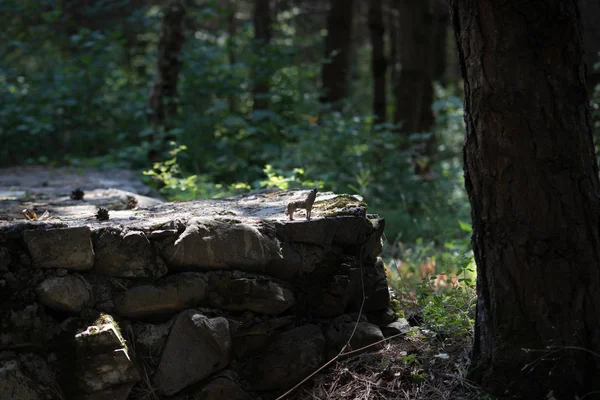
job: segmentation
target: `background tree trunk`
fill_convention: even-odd
[[[433,62],[434,40],[436,36],[435,9],[433,1],[411,0],[398,0],[398,37],[400,72],[394,88],[396,101],[395,116],[395,123],[402,123],[401,131],[408,134],[418,132],[426,132],[430,130],[433,123],[433,115],[431,111],[431,105],[433,98]]]
[[[451,29],[449,12],[448,7],[447,0],[435,0],[433,6],[434,7],[435,29],[433,40],[432,53],[433,57],[432,64],[432,76],[434,80],[439,81],[446,85],[446,74],[448,59],[448,50],[449,30]]]
[[[477,311],[471,377],[498,394],[507,390],[526,399],[542,399],[552,390],[557,399],[569,399],[600,389],[600,326],[600,237],[599,233],[600,185],[591,134],[579,14],[576,1],[540,0],[506,7],[492,0],[450,0],[465,86],[466,139],[464,149],[465,184],[472,207],[473,233],[472,243],[477,265]]]
[[[369,11],[368,18],[372,51],[373,96],[373,113],[377,123],[385,123],[387,119],[386,79],[387,61],[385,55],[385,44],[384,40],[385,34],[385,27],[383,19],[382,4],[382,0],[371,0],[369,4]]]
[[[588,89],[592,90],[596,85],[600,83],[600,70],[595,70],[594,65],[600,62],[600,1],[596,0],[579,0],[581,9],[582,21],[584,31],[583,35],[583,39],[585,55],[585,60],[587,65],[588,81]]]
[[[330,9],[327,20],[327,25],[328,33],[325,42],[325,57],[330,58],[330,62],[324,63],[322,71],[322,84],[323,94],[320,100],[325,103],[337,103],[346,96],[348,89],[348,78],[352,38],[353,12],[354,4],[354,0],[331,0],[330,5]]]
[[[255,52],[257,59],[254,70],[253,109],[268,109],[268,103],[269,83],[270,75],[268,65],[265,65],[266,59],[264,52],[271,40],[272,34],[270,8],[269,0],[255,0],[254,17]]]
[[[179,73],[182,66],[181,49],[185,41],[184,30],[184,19],[186,11],[184,0],[169,0],[164,9],[164,14],[162,20],[159,43],[157,64],[153,90],[150,96],[149,103],[151,113],[149,117],[151,122],[156,125],[166,126],[167,119],[173,117],[177,112],[178,102],[177,85]]]
[[[227,16],[227,31],[228,35],[227,48],[227,52],[231,69],[231,73],[234,74],[234,69],[237,62],[235,43],[235,38],[237,31],[236,15],[237,9],[235,0],[229,0],[228,5],[229,8]],[[228,96],[228,104],[229,112],[233,114],[237,113],[238,107],[236,93],[230,93]]]

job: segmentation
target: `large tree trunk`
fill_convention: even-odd
[[[466,138],[464,150],[465,183],[472,208],[473,233],[472,242],[478,271],[477,284],[478,300],[471,377],[496,393],[508,391],[525,399],[542,399],[552,390],[556,399],[573,399],[600,388],[600,237],[599,233],[600,185],[591,132],[584,68],[580,18],[576,1],[539,0],[510,5],[492,0],[450,0],[451,9],[465,84],[465,108]]]
[[[254,28],[255,52],[257,60],[254,66],[253,109],[268,109],[268,98],[270,74],[268,70],[266,58],[264,53],[267,46],[270,43],[272,35],[270,9],[269,0],[256,0],[254,11]]]
[[[371,0],[369,7],[369,11],[368,18],[372,51],[373,98],[373,113],[375,117],[376,123],[386,123],[387,104],[386,97],[386,77],[387,63],[385,55],[385,48],[384,43],[385,27],[383,19],[382,4],[382,0]]]
[[[322,84],[323,94],[321,101],[327,103],[337,103],[347,95],[348,89],[348,77],[352,39],[353,12],[354,4],[354,0],[331,0],[330,5],[330,9],[327,20],[327,25],[328,33],[325,42],[325,57],[331,60],[323,65],[322,74]]]
[[[180,70],[182,66],[181,49],[185,40],[184,31],[184,19],[186,12],[185,4],[184,0],[169,0],[164,9],[160,33],[157,64],[154,85],[149,102],[151,112],[150,116],[150,120],[153,124],[158,125],[165,126],[168,120],[177,114],[178,102],[177,83]]]

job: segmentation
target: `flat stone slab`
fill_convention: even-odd
[[[155,236],[178,235],[174,221],[179,221],[182,227],[192,218],[205,217],[232,220],[251,224],[260,221],[288,221],[285,211],[288,203],[305,199],[309,190],[289,191],[265,190],[249,195],[225,199],[200,200],[185,202],[164,202],[129,171],[101,172],[90,169],[26,167],[0,169],[0,227],[21,222],[32,224],[45,223],[64,227],[87,226],[94,230],[100,227],[115,226],[151,232]],[[311,222],[322,225],[318,220],[323,218],[343,215],[352,216],[364,216],[366,208],[360,196],[338,195],[331,192],[319,192],[314,205]],[[285,225],[300,224],[293,234],[288,228],[277,228],[285,234],[298,236],[298,241],[308,243],[322,243],[323,235],[328,240],[340,239],[344,242],[346,233],[352,234],[353,225],[350,219],[343,229],[351,228],[348,233],[337,232],[337,227],[328,230],[316,229],[314,224],[308,232],[302,227],[307,225],[305,210],[297,210],[294,220]],[[47,210],[50,218],[40,222],[28,221],[21,213],[26,208],[35,211],[39,218]],[[94,217],[99,206],[109,209],[110,220],[100,222]],[[84,191],[83,200],[72,200],[69,195],[78,188]],[[132,195],[137,201],[137,207],[128,210],[128,200]],[[332,221],[328,224],[339,224]]]

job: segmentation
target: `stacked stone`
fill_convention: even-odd
[[[389,291],[380,254],[384,220],[375,215],[367,215],[365,206],[357,205],[338,215],[292,221],[264,218],[199,217],[162,223],[158,226],[69,226],[45,223],[20,224],[0,229],[0,269],[2,292],[0,350],[0,397],[11,392],[14,400],[54,398],[123,399],[150,391],[169,397],[198,382],[204,383],[194,389],[203,398],[250,399],[249,391],[281,391],[292,386],[339,351],[359,322],[351,346],[355,348],[383,339],[381,329],[395,320],[389,306]],[[36,363],[57,373],[32,374],[24,356],[36,353]]]

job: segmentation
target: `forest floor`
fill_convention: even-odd
[[[324,399],[336,400],[340,399],[361,399],[452,400],[472,400],[489,398],[480,389],[465,378],[471,346],[470,338],[440,341],[429,336],[427,330],[415,328],[405,337],[390,338],[382,344],[380,350],[373,352],[353,353],[344,354],[294,391],[286,398],[295,400]]]

